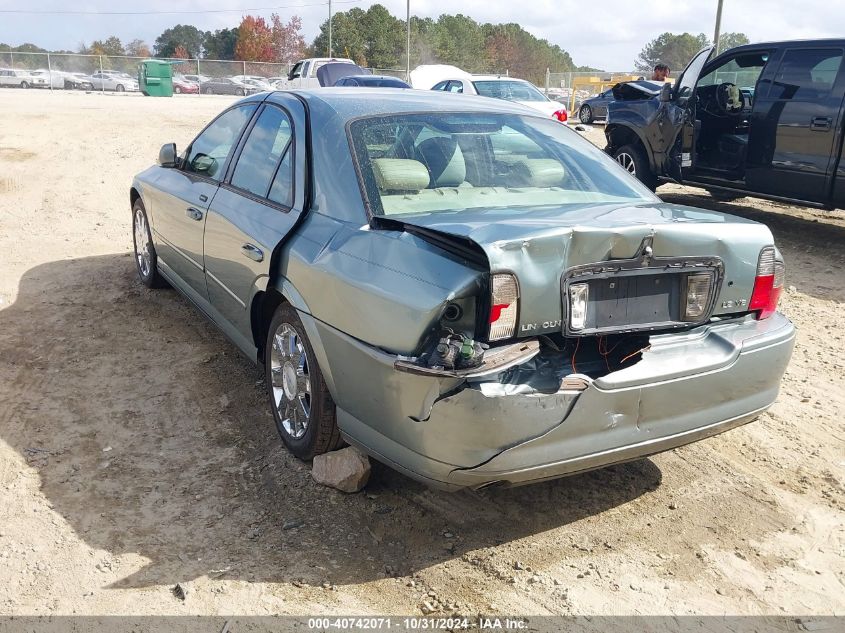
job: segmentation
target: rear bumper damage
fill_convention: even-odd
[[[466,375],[408,371],[397,358],[365,345],[319,322],[314,322],[333,362],[331,370],[339,427],[347,441],[406,474],[434,486],[449,489],[497,484],[515,485],[548,479],[644,457],[708,437],[751,421],[774,402],[794,343],[794,326],[778,313],[760,322],[751,318],[712,323],[686,332],[651,336],[650,347],[636,364],[594,379],[574,375],[562,357],[535,347],[512,352],[508,366]]]

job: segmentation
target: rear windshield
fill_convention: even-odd
[[[564,208],[574,205],[653,201],[657,198],[612,161],[606,154],[562,124],[544,118],[507,114],[461,113],[429,113],[366,118],[354,121],[350,127],[352,142],[372,214],[389,216],[411,214],[453,212],[472,209],[503,208],[525,209],[553,206]]]
[[[529,83],[521,81],[495,80],[481,80],[472,82],[479,95],[512,101],[549,101],[539,90]]]

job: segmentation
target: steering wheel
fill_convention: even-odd
[[[738,116],[742,114],[745,107],[745,96],[739,88],[735,84],[726,82],[718,85],[716,89],[715,100],[720,114],[727,116]]]

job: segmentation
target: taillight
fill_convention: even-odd
[[[565,109],[561,109],[554,112],[552,116],[560,122],[566,122],[568,119],[568,114]]]
[[[749,302],[749,310],[758,312],[758,319],[764,319],[770,316],[776,311],[779,298],[784,284],[785,272],[784,262],[778,259],[774,247],[765,247],[760,253],[754,285],[751,298]]]
[[[504,339],[514,336],[516,329],[518,309],[518,285],[515,277],[510,274],[493,274],[492,279],[491,306],[489,318],[490,327],[489,334],[489,341]]]

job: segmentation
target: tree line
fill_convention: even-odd
[[[411,17],[410,63],[412,68],[420,64],[439,63],[455,65],[469,72],[504,72],[542,84],[547,68],[554,72],[584,71],[597,70],[588,66],[576,66],[568,52],[560,47],[533,35],[515,23],[500,24],[480,23],[463,14],[443,14],[436,19]],[[176,58],[191,58],[270,62],[289,64],[304,57],[329,55],[329,21],[325,20],[313,42],[308,46],[302,33],[302,20],[295,15],[286,21],[274,13],[268,18],[246,15],[237,27],[204,31],[192,25],[178,24],[163,31],[151,46],[137,38],[125,44],[116,36],[79,45],[77,52],[91,55]],[[360,65],[373,68],[404,68],[406,63],[406,23],[378,3],[365,10],[356,7],[344,12],[335,13],[332,18],[332,55],[351,59]],[[634,62],[637,72],[648,73],[656,63],[667,63],[676,75],[694,54],[710,42],[704,34],[675,34],[666,32],[646,44]],[[749,39],[742,33],[724,33],[720,38],[720,50],[747,43]],[[0,52],[48,52],[30,43],[15,47],[0,43]]]

